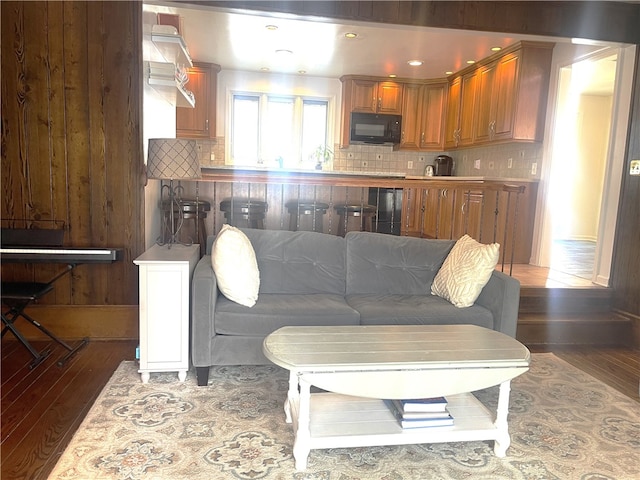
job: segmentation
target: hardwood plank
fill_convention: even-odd
[[[71,437],[99,393],[122,360],[132,360],[134,355],[134,342],[92,342],[60,370],[61,374],[44,376],[41,389],[48,389],[45,395],[35,403],[19,424],[2,444],[2,478],[45,478],[53,467],[60,453],[66,446]],[[65,350],[59,349],[51,355],[62,354]]]

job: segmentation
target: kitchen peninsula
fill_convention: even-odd
[[[218,167],[202,169],[202,179],[193,186],[186,186],[189,193],[210,202],[212,206],[210,214],[206,219],[207,233],[217,233],[225,221],[219,206],[223,199],[250,199],[266,202],[268,206],[264,222],[266,229],[288,229],[290,224],[289,212],[284,204],[293,200],[310,203],[322,202],[329,206],[322,218],[322,232],[337,235],[339,217],[333,206],[338,204],[371,205],[375,208],[371,230],[387,233],[382,227],[383,221],[397,227],[398,234],[427,238],[457,239],[466,233],[483,243],[499,242],[502,246],[501,254],[505,263],[528,263],[530,258],[537,187],[537,180],[478,177],[424,177],[395,172],[363,172],[292,170],[261,168]]]

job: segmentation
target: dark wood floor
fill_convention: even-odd
[[[28,479],[46,479],[87,412],[106,383],[121,361],[134,359],[137,342],[127,341],[91,342],[62,368],[56,365],[57,360],[65,354],[62,348],[52,344],[53,350],[51,356],[33,370],[26,368],[31,356],[18,342],[2,339],[1,366],[2,383],[1,388],[1,478],[17,480]],[[640,376],[640,361],[637,351],[608,348],[574,348],[538,349],[532,351],[552,351],[562,358],[610,385],[638,402],[638,383]],[[47,346],[47,342],[37,342],[36,347],[41,350]]]

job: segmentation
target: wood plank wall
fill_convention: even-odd
[[[137,2],[2,2],[1,7],[2,107],[2,201],[1,214],[3,226],[22,227],[24,218],[40,228],[47,228],[51,220],[63,222],[65,231],[64,246],[124,248],[124,260],[113,264],[81,265],[57,282],[53,291],[41,300],[42,305],[88,307],[77,316],[96,318],[95,306],[137,306],[137,271],[131,261],[143,250],[143,167],[141,125],[142,110],[141,77],[141,6]],[[49,281],[62,265],[6,265],[2,265],[2,280]],[[73,314],[63,319],[73,324]],[[59,333],[61,326],[49,326]]]
[[[143,191],[144,184],[141,131],[142,106],[141,67],[142,61],[141,2],[0,2],[1,9],[2,206],[1,219],[23,218],[64,220],[67,226],[65,244],[124,247],[125,260],[112,266],[81,267],[46,300],[59,306],[106,305],[137,306],[137,270],[131,261],[142,251],[144,234]],[[246,2],[200,2],[238,8],[257,9],[367,21],[557,36],[583,36],[596,39],[640,44],[640,5],[626,2],[408,2],[397,1],[295,2]],[[640,199],[639,179],[625,174],[617,235],[613,277],[617,307],[640,318],[640,217],[636,214]],[[635,76],[635,96],[627,161],[640,158],[640,75]],[[30,278],[47,278],[52,271],[2,267],[3,278],[10,273]]]

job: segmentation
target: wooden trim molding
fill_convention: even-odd
[[[56,335],[65,340],[81,339],[87,337],[93,340],[123,340],[138,339],[139,335],[138,329],[139,309],[138,305],[88,305],[80,306],[58,305],[33,305],[25,310],[27,314],[31,316]],[[16,325],[24,336],[30,340],[45,340],[49,338],[23,319],[17,319]],[[13,337],[8,332],[7,337]]]

